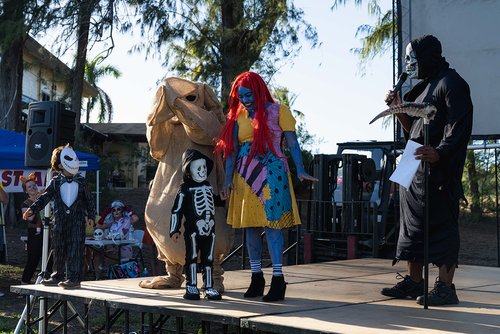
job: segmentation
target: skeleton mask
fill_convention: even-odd
[[[104,239],[104,231],[105,230],[97,228],[99,229],[95,229],[94,234],[94,239],[99,241]]]
[[[415,55],[415,52],[412,47],[411,43],[408,43],[406,50],[405,60],[406,68],[406,72],[408,73],[408,77],[412,79],[417,79],[418,77],[419,68],[417,59]]]
[[[73,149],[69,147],[64,147],[66,148],[63,148],[60,154],[60,161],[62,166],[65,171],[73,175],[77,174],[79,170],[79,160],[75,153]]]
[[[200,183],[206,180],[207,178],[207,168],[205,159],[199,159],[192,161],[190,164],[190,172],[192,179],[196,182]]]

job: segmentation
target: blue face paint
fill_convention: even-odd
[[[253,92],[249,89],[242,86],[241,85],[238,89],[238,97],[240,101],[248,112],[254,112],[254,96]]]

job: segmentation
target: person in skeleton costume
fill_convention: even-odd
[[[282,256],[284,241],[282,230],[300,224],[300,219],[293,190],[288,163],[281,146],[283,136],[290,151],[297,170],[297,175],[300,180],[317,180],[304,171],[301,152],[295,131],[295,121],[288,107],[275,103],[264,81],[258,74],[251,72],[244,72],[234,79],[229,98],[229,110],[227,122],[220,134],[216,150],[217,155],[222,153],[226,163],[226,176],[223,193],[224,197],[230,196],[228,223],[235,228],[245,228],[246,237],[252,275],[250,285],[244,297],[249,298],[262,296],[265,282],[261,268],[261,252],[262,248],[261,233],[264,228],[273,267],[273,273],[270,290],[263,298],[264,301],[275,301],[284,299],[286,287],[282,270]]]
[[[215,230],[215,200],[213,189],[207,179],[213,167],[213,161],[195,149],[189,149],[183,154],[182,163],[182,169],[184,177],[184,182],[180,187],[173,205],[170,228],[170,236],[176,243],[180,236],[180,230],[183,216],[185,219],[184,224],[185,258],[186,288],[185,299],[196,300],[200,298],[197,286],[197,267],[198,253],[200,253],[201,263],[205,286],[206,298],[212,300],[221,300],[221,294],[213,288],[213,258],[216,235]]]
[[[460,243],[458,226],[459,200],[464,197],[461,180],[465,161],[467,145],[472,130],[473,108],[468,84],[455,70],[450,68],[442,54],[441,44],[437,38],[431,35],[426,35],[410,41],[406,49],[406,71],[410,78],[421,79],[404,97],[405,101],[433,104],[437,109],[436,117],[429,124],[429,145],[423,146],[416,150],[415,155],[416,159],[428,162],[430,166],[429,185],[429,262],[439,267],[439,275],[428,299],[428,305],[456,304],[459,302],[453,282],[454,271],[457,265]],[[423,231],[425,218],[424,207],[424,169],[422,163],[419,168],[408,190],[400,188],[400,230],[396,254],[393,264],[400,260],[408,260],[408,273],[403,280],[391,288],[385,288],[380,292],[384,295],[397,298],[413,297],[420,304],[424,303],[423,293],[424,286],[422,278],[424,259]],[[406,138],[424,144],[423,118],[415,118],[399,113],[397,117],[403,128]],[[391,105],[399,104],[401,99],[390,91],[386,97],[386,101],[394,100]]]
[[[53,265],[53,271],[50,278],[42,280],[42,284],[49,286],[57,285],[66,289],[74,289],[80,287],[84,256],[85,228],[85,216],[87,216],[89,226],[93,226],[95,217],[94,200],[87,186],[85,178],[79,173],[79,161],[73,149],[67,145],[58,147],[53,150],[51,160],[51,168],[59,173],[52,178],[45,191],[23,214],[23,219],[27,219],[41,210],[52,200],[54,201],[54,223],[51,236],[51,244],[54,258]],[[66,280],[63,279],[66,271]]]
[[[156,93],[152,110],[147,119],[147,135],[151,156],[160,162],[152,184],[145,210],[145,220],[147,228],[157,247],[159,259],[165,262],[168,276],[160,276],[141,281],[139,285],[144,288],[164,289],[169,288],[180,288],[184,280],[183,271],[185,256],[185,248],[183,238],[176,243],[169,236],[170,225],[165,212],[170,212],[178,190],[183,181],[183,174],[180,162],[183,154],[187,149],[196,149],[208,157],[212,157],[215,143],[214,139],[217,135],[225,121],[221,105],[212,89],[208,85],[173,77],[169,77],[163,80]],[[229,252],[233,244],[234,233],[231,227],[226,224],[225,207],[217,205],[215,209],[215,221],[218,237],[215,244],[213,266],[214,288],[220,292],[224,291],[223,278],[223,271],[220,264],[225,255]],[[208,176],[208,180],[212,186],[215,194],[218,195],[223,184],[224,174],[222,163],[214,163],[214,171]]]

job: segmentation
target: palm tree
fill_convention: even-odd
[[[359,37],[362,43],[362,47],[350,49],[353,53],[358,55],[359,63],[359,70],[362,75],[364,75],[366,66],[375,56],[384,54],[384,53],[393,48],[393,35],[397,35],[397,18],[393,14],[393,10],[390,9],[383,13],[379,4],[379,0],[367,0],[368,13],[376,18],[377,22],[373,26],[365,24],[358,27],[356,33],[356,37]],[[332,6],[332,9],[336,9],[339,5],[344,5],[350,0],[335,0]],[[354,0],[355,5],[359,6],[363,4],[363,0]],[[395,40],[396,44],[399,41]]]
[[[121,76],[121,72],[115,67],[111,65],[100,66],[101,62],[106,58],[102,56],[98,56],[88,63],[86,60],[85,69],[85,80],[98,91],[98,95],[94,97],[89,98],[87,105],[86,123],[89,123],[90,113],[98,104],[99,108],[98,122],[100,123],[105,122],[107,117],[107,122],[111,122],[113,113],[113,104],[108,94],[97,85],[100,79],[106,76],[111,75],[117,79]]]

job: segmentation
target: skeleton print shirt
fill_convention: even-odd
[[[215,220],[214,222],[215,208],[213,189],[208,181],[198,183],[192,180],[189,180],[182,184],[176,196],[172,210],[170,229],[170,236],[179,232],[182,222],[182,218],[185,217],[185,233],[191,233],[195,230],[199,236],[210,236],[214,231]]]

